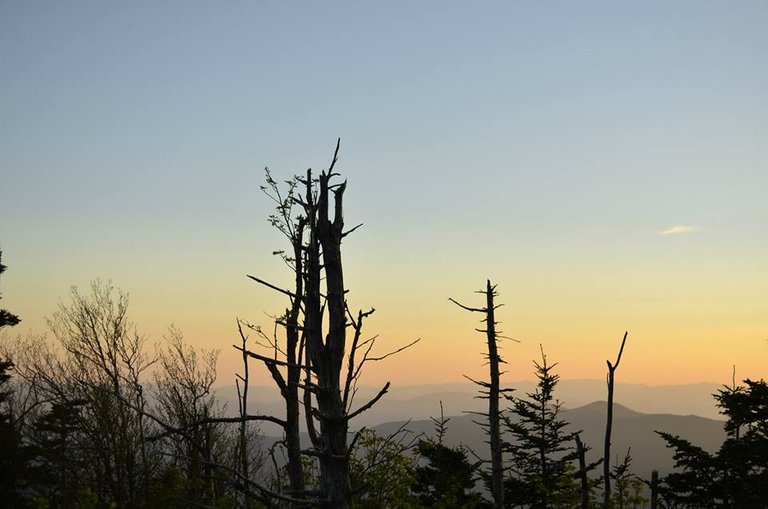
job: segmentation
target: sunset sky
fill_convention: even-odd
[[[285,300],[245,278],[248,273],[288,286],[292,275],[272,252],[287,246],[266,220],[272,206],[260,190],[266,165],[277,179],[328,166],[337,136],[343,138],[338,169],[348,180],[346,222],[365,226],[346,239],[344,252],[351,307],[378,309],[367,330],[380,336],[381,353],[421,336],[418,346],[371,369],[363,382],[403,385],[462,381],[462,374],[483,377],[483,337],[473,331],[479,319],[449,304],[448,297],[479,306],[486,277],[499,285],[503,331],[522,343],[504,342],[508,380],[528,379],[541,343],[564,378],[602,378],[625,330],[630,334],[618,379],[635,383],[730,382],[733,364],[739,377],[765,378],[768,349],[768,2],[689,1],[627,2],[180,2],[0,2],[0,247],[8,270],[1,279],[2,304],[24,320],[10,334],[45,333],[45,321],[74,284],[83,288],[100,276],[131,294],[131,317],[154,344],[173,323],[197,346],[222,349],[219,384],[229,384],[237,367],[235,317],[266,326]]]

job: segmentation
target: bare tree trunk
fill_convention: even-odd
[[[486,327],[485,331],[487,339],[490,382],[478,381],[472,381],[484,389],[485,398],[489,399],[488,420],[488,426],[487,430],[491,453],[491,488],[495,509],[501,509],[504,505],[503,465],[501,436],[500,429],[500,416],[499,401],[502,391],[500,387],[500,363],[504,362],[500,357],[498,353],[497,337],[494,299],[497,295],[495,291],[496,286],[487,280],[486,290],[479,292],[486,295],[486,308],[472,308],[465,306],[454,300],[450,300],[465,310],[483,313],[485,318]]]
[[[607,359],[606,363],[608,368],[607,381],[608,395],[606,425],[603,462],[604,487],[603,500],[603,507],[607,509],[610,503],[611,487],[610,464],[610,458],[611,438],[613,414],[613,400],[615,372],[619,365],[627,337],[628,332],[625,332],[615,364],[611,364]]]
[[[340,377],[345,348],[347,326],[341,251],[341,242],[343,234],[343,212],[342,203],[345,183],[333,188],[334,200],[333,220],[329,220],[330,191],[329,180],[332,175],[333,163],[327,172],[322,172],[319,179],[320,189],[317,206],[316,228],[310,228],[310,237],[316,235],[316,240],[311,247],[311,251],[321,247],[326,289],[325,300],[328,312],[328,331],[323,344],[322,337],[322,311],[319,306],[320,272],[309,266],[310,282],[307,289],[308,301],[305,312],[310,313],[310,305],[314,305],[312,320],[307,326],[306,337],[309,360],[317,379],[316,393],[320,426],[320,464],[322,488],[329,508],[345,509],[351,506],[351,486],[349,472],[349,454],[347,447],[348,419],[341,395]],[[311,253],[310,258],[319,264],[319,257]]]
[[[243,376],[237,375],[240,380],[236,380],[236,385],[239,398],[239,407],[241,420],[239,428],[240,436],[239,435],[240,465],[242,478],[247,480],[250,479],[250,467],[247,429],[248,425],[246,418],[248,414],[247,405],[249,382],[249,375],[248,356],[246,352],[247,346],[246,336],[241,334],[242,344]],[[241,505],[242,509],[247,509],[249,502],[247,496],[243,493],[241,496]],[[240,384],[241,380],[243,385],[241,390]]]
[[[650,486],[651,494],[650,505],[650,509],[657,509],[658,505],[658,471],[653,469],[652,473]]]
[[[495,509],[503,508],[504,497],[502,451],[500,429],[500,413],[499,409],[500,385],[499,354],[498,355],[494,313],[494,289],[491,285],[490,280],[487,280],[486,295],[487,304],[486,331],[489,355],[490,371],[489,404],[489,431],[492,467],[492,492]]]
[[[589,509],[589,500],[590,496],[588,479],[587,474],[587,468],[585,455],[586,453],[585,448],[578,434],[576,434],[575,439],[577,447],[577,451],[579,464],[579,470],[578,474],[581,486],[581,509]]]
[[[287,197],[282,195],[277,184],[268,173],[267,180],[269,186],[262,189],[277,203],[277,214],[270,217],[271,222],[289,238],[292,250],[290,257],[280,252],[285,262],[292,266],[294,273],[294,287],[292,291],[280,289],[256,277],[248,276],[253,280],[290,297],[291,305],[285,312],[284,319],[279,319],[275,322],[285,328],[286,334],[285,346],[281,349],[277,344],[277,337],[274,338],[274,358],[261,358],[279,389],[285,404],[285,419],[281,420],[287,457],[287,469],[290,493],[300,498],[305,490],[305,482],[300,439],[300,407],[299,388],[302,371],[301,359],[303,346],[300,341],[302,328],[300,322],[304,290],[304,250],[304,230],[308,220],[303,217],[293,218],[292,209],[297,197],[293,192],[299,181],[291,183]],[[285,355],[285,362],[277,362],[277,351],[283,351]],[[291,507],[305,507],[294,501]],[[243,346],[243,356],[249,355]],[[278,366],[284,367],[285,373],[281,372]],[[265,338],[258,327],[256,331]]]
[[[287,358],[285,395],[286,411],[285,437],[288,460],[288,469],[289,481],[292,492],[297,493],[302,492],[305,488],[304,472],[301,457],[300,430],[299,426],[300,412],[299,386],[301,374],[301,363],[300,334],[299,319],[301,311],[303,288],[303,238],[304,220],[299,221],[293,245],[295,264],[295,291],[291,308],[288,312],[286,322]]]
[[[307,505],[345,509],[350,507],[352,496],[349,462],[358,433],[349,446],[348,433],[350,420],[376,403],[389,390],[388,382],[375,397],[355,410],[351,409],[361,368],[367,361],[379,361],[415,344],[418,340],[385,355],[370,355],[376,337],[360,341],[363,320],[375,311],[359,312],[356,320],[346,304],[341,249],[341,241],[358,226],[344,233],[343,198],[346,183],[332,184],[334,166],[338,159],[339,139],[330,167],[315,180],[310,169],[304,178],[298,177],[289,183],[289,195],[284,198],[277,189],[277,183],[268,175],[267,181],[273,191],[278,213],[270,217],[271,223],[290,238],[294,252],[292,257],[283,256],[283,260],[294,266],[296,278],[294,291],[286,290],[251,276],[256,281],[291,298],[292,305],[284,319],[276,322],[286,328],[285,362],[277,359],[278,346],[274,340],[274,358],[247,352],[251,356],[264,361],[286,402],[286,420],[269,419],[281,423],[285,431],[292,493],[279,496],[284,499],[309,496]],[[302,454],[318,458],[320,473],[319,494],[306,489],[300,462]],[[303,453],[298,442],[299,388],[304,390],[302,402],[312,449]],[[347,347],[346,329],[354,328],[344,380],[341,374]],[[303,214],[295,218],[291,205],[300,205]],[[305,189],[303,194],[295,192],[298,183]],[[360,350],[362,358],[354,356]],[[285,378],[279,368],[285,368]]]
[[[286,403],[286,418],[283,423],[288,460],[287,466],[292,494],[301,495],[305,490],[299,435],[299,385],[303,368],[306,373],[303,399],[310,437],[320,464],[322,503],[328,507],[349,508],[351,497],[347,443],[348,417],[341,395],[340,379],[347,324],[340,245],[343,237],[342,199],[345,184],[329,186],[339,149],[338,143],[329,171],[321,173],[318,186],[309,169],[303,182],[306,192],[302,199],[291,194],[286,201],[278,199],[278,210],[284,215],[292,203],[301,203],[305,214],[299,219],[295,230],[293,220],[285,216],[278,227],[289,235],[294,253],[295,291],[286,291],[252,277],[256,281],[291,296],[292,304],[284,322],[287,338],[285,363],[248,353],[262,359],[276,382]],[[333,220],[329,220],[330,192],[335,194]],[[323,335],[323,313],[328,308],[328,333]],[[320,423],[320,433],[315,431],[313,418]],[[278,365],[286,367],[286,377],[278,369]],[[301,351],[302,337],[305,357],[303,365]],[[317,409],[312,408],[313,393],[317,402]],[[303,325],[298,325],[303,307]],[[325,283],[325,293],[320,292],[323,279]]]

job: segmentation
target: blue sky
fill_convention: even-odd
[[[71,284],[84,285],[95,277],[111,278],[132,293],[136,320],[156,337],[173,321],[199,344],[229,345],[233,317],[273,309],[277,302],[242,280],[247,271],[287,279],[269,253],[282,246],[265,221],[270,205],[259,192],[265,165],[282,177],[328,164],[336,137],[343,137],[340,168],[349,181],[348,221],[367,225],[347,247],[350,277],[362,302],[386,310],[380,332],[425,337],[422,354],[440,348],[438,338],[459,326],[444,298],[479,288],[489,276],[508,289],[513,313],[508,320],[526,332],[525,363],[544,341],[563,361],[583,348],[565,345],[565,332],[581,339],[604,333],[606,353],[625,326],[643,332],[660,346],[681,330],[690,330],[689,349],[703,333],[715,345],[735,336],[748,364],[758,351],[766,355],[768,297],[766,268],[768,71],[768,5],[764,2],[304,2],[3,2],[0,7],[0,241],[9,270],[2,281],[4,304],[36,331]],[[740,358],[715,363],[691,378],[719,381]],[[594,368],[575,369],[573,376],[598,376],[606,354],[597,349]],[[211,309],[208,323],[200,322],[201,309]],[[678,225],[677,235],[658,235]],[[713,346],[712,360],[724,353]]]

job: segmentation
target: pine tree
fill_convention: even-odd
[[[17,316],[4,309],[0,309],[0,328],[7,326],[14,326],[18,324],[21,320]],[[0,275],[5,271],[7,267],[1,263],[2,255],[2,251],[0,251]]]
[[[714,395],[721,412],[728,417],[725,425],[726,439],[717,453],[711,454],[681,437],[661,432],[657,432],[673,450],[676,470],[663,479],[662,493],[665,498],[683,507],[720,508],[765,507],[765,502],[768,498],[768,385],[764,380],[754,381],[747,379],[744,386],[727,387]]]
[[[479,472],[480,462],[471,463],[467,456],[467,450],[463,447],[450,447],[444,444],[444,439],[449,419],[444,417],[441,404],[441,415],[439,419],[431,418],[435,425],[436,437],[428,440],[419,441],[416,451],[426,463],[414,469],[416,481],[413,491],[422,507],[445,509],[479,509],[491,506],[478,493],[473,492]]]
[[[7,408],[6,403],[11,394],[8,388],[11,377],[10,373],[14,366],[13,362],[8,359],[0,359],[0,507],[6,506],[13,507],[19,495],[18,484],[21,472],[23,450],[20,434],[13,415]],[[21,321],[17,316],[4,309],[0,309],[0,329],[6,326],[15,326]],[[0,263],[0,275],[6,270],[6,266]],[[0,251],[0,261],[2,256]]]
[[[561,403],[554,398],[554,391],[560,377],[552,371],[557,364],[549,365],[542,348],[542,363],[534,362],[536,376],[538,380],[537,389],[527,395],[527,399],[508,397],[512,402],[511,415],[505,415],[505,425],[513,440],[504,445],[509,455],[512,476],[507,480],[505,501],[508,507],[522,505],[536,509],[579,506],[580,490],[575,480],[575,469],[573,465],[578,456],[574,446],[576,433],[565,431],[569,423],[560,418]]]
[[[81,409],[83,402],[76,401],[71,403],[53,403],[48,411],[37,418],[31,431],[34,444],[30,448],[33,465],[31,469],[31,476],[34,481],[36,492],[47,500],[51,507],[77,507],[82,493],[87,487],[83,484],[86,478],[86,460],[79,451],[83,446],[80,429]]]

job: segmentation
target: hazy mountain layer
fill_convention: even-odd
[[[666,448],[663,440],[656,434],[656,430],[680,435],[711,452],[717,450],[724,439],[723,421],[688,415],[648,414],[637,412],[617,404],[614,408],[614,415],[612,447],[613,455],[612,463],[622,460],[631,446],[632,473],[648,480],[652,470],[657,469],[663,476],[673,468],[672,451]],[[569,422],[572,430],[581,430],[582,441],[592,450],[588,452],[588,461],[593,461],[601,457],[605,424],[606,402],[594,402],[581,407],[563,410],[562,417]],[[488,456],[486,438],[480,426],[474,422],[481,416],[466,415],[452,416],[448,423],[448,430],[445,440],[451,446],[462,444],[484,459]],[[402,436],[404,440],[421,437],[427,438],[434,435],[434,423],[429,419],[410,420],[406,426],[408,433]],[[404,420],[376,425],[372,428],[381,436],[388,436],[403,426]],[[265,430],[267,434],[263,444],[267,447],[278,439]],[[308,436],[302,433],[302,443],[308,443]]]
[[[722,421],[702,417],[665,414],[647,414],[634,411],[617,404],[614,409],[612,441],[612,463],[622,460],[631,446],[632,469],[635,474],[648,479],[652,470],[657,468],[663,475],[673,468],[672,451],[666,448],[664,442],[654,431],[658,430],[680,435],[711,452],[717,450],[725,438]],[[602,455],[606,407],[606,402],[594,402],[578,408],[562,410],[562,418],[570,422],[572,431],[581,430],[582,440],[592,449],[588,454],[588,460],[593,461]],[[486,440],[481,428],[474,421],[482,417],[473,415],[463,415],[450,418],[446,442],[451,445],[463,444],[482,457],[488,456]],[[413,420],[407,426],[412,433],[422,433],[429,437],[433,434],[434,426],[432,420]],[[402,422],[380,424],[374,428],[380,435],[389,435],[400,426]]]
[[[412,419],[419,420],[439,415],[442,400],[445,415],[461,415],[467,411],[484,411],[485,401],[477,398],[476,386],[468,383],[393,387],[387,395],[373,407],[354,420],[355,427],[376,425],[386,422]],[[711,395],[721,386],[709,383],[681,385],[655,386],[618,383],[615,390],[615,402],[639,412],[680,415],[695,415],[715,419],[720,418]],[[556,395],[566,408],[577,408],[606,398],[605,382],[594,380],[563,380],[558,384]],[[250,387],[249,411],[282,416],[284,412],[282,401],[275,387]],[[217,390],[217,395],[227,402],[231,413],[237,408],[235,387],[222,387]],[[533,381],[509,382],[506,387],[516,388],[514,395],[520,397],[535,389]],[[363,404],[378,391],[378,387],[360,387],[352,408]]]
[[[724,439],[723,426],[711,395],[721,386],[703,383],[686,385],[652,386],[629,384],[617,384],[612,443],[613,463],[622,459],[630,446],[633,459],[633,472],[646,478],[654,468],[665,474],[673,467],[672,453],[655,431],[663,431],[680,435],[709,451],[715,451]],[[486,453],[485,438],[480,427],[472,421],[480,418],[465,412],[485,410],[487,401],[476,398],[475,386],[467,383],[396,387],[372,408],[354,420],[352,428],[369,427],[384,435],[392,433],[405,421],[410,420],[408,428],[412,434],[432,435],[434,426],[429,418],[439,416],[441,401],[445,415],[451,417],[446,440],[451,445],[464,444],[483,457]],[[588,456],[593,460],[602,455],[606,405],[604,401],[606,390],[604,382],[592,380],[562,380],[558,386],[557,395],[564,404],[563,418],[570,422],[573,430],[582,430],[582,440],[593,449]],[[250,411],[283,416],[283,406],[276,390],[270,387],[252,387],[249,405]],[[361,386],[353,405],[354,409],[369,400],[379,388]],[[534,390],[534,382],[525,381],[506,384],[516,389],[515,395],[520,396]],[[234,388],[219,388],[218,395],[229,402],[230,411],[237,407]],[[267,437],[279,435],[279,428],[264,424],[262,430]]]

